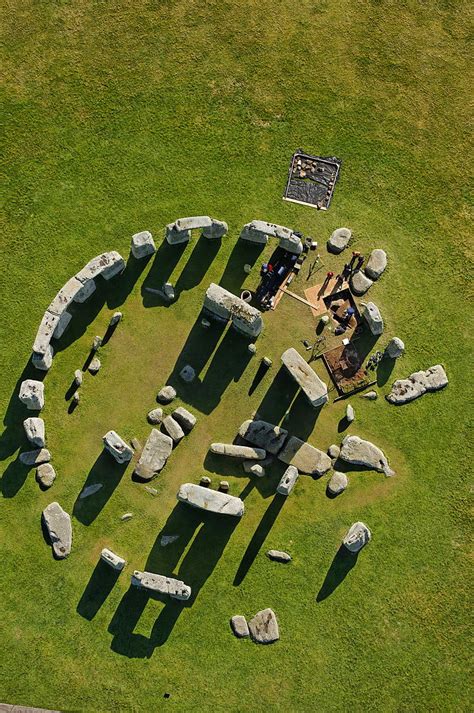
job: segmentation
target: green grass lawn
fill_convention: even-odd
[[[184,1],[39,3],[6,1],[3,8],[4,230],[0,248],[1,491],[1,701],[63,710],[132,711],[178,710],[469,711],[469,414],[472,392],[468,369],[472,346],[468,301],[472,268],[469,226],[469,28],[473,13],[467,2],[363,1]],[[213,280],[233,291],[256,284],[260,253],[236,240],[243,224],[254,218],[278,222],[314,236],[325,264],[339,268],[345,257],[329,258],[324,243],[337,226],[351,227],[356,250],[386,249],[390,267],[369,294],[382,310],[386,326],[380,347],[397,334],[408,347],[390,374],[380,374],[376,403],[353,397],[356,420],[349,430],[382,446],[398,476],[351,470],[348,490],[336,500],[326,498],[327,475],[317,481],[303,475],[286,502],[273,495],[283,468],[275,465],[264,480],[250,479],[232,463],[206,456],[210,442],[232,440],[242,421],[256,412],[323,449],[344,437],[339,425],[347,402],[330,403],[316,416],[280,370],[280,353],[314,332],[310,310],[286,296],[274,313],[266,313],[257,357],[249,358],[243,338],[214,326],[202,331],[199,315],[205,290]],[[15,459],[25,444],[18,393],[41,316],[58,289],[94,255],[114,248],[127,258],[132,232],[150,229],[159,248],[156,258],[103,285],[77,313],[45,379],[47,439],[58,478],[45,493]],[[161,387],[187,361],[199,370],[199,382],[179,390],[179,401],[199,417],[197,426],[173,453],[150,494],[102,452],[101,436],[109,429],[144,442],[150,429],[145,417]],[[281,201],[290,156],[300,146],[311,152],[343,158],[343,167],[330,210],[325,213]],[[234,495],[245,497],[246,515],[238,523],[203,517],[175,502],[178,486],[208,473],[215,486],[226,477]],[[165,224],[180,216],[204,213],[229,222],[229,233],[218,247],[195,237],[183,250],[162,244]],[[440,362],[451,380],[447,389],[397,409],[384,401],[393,380]],[[179,576],[194,589],[186,606],[149,599],[129,587],[131,571],[144,568]],[[103,367],[96,377],[86,374],[79,408],[70,414],[65,397],[75,370],[84,364],[94,335],[103,333],[113,311],[120,308],[125,318],[100,354]],[[279,619],[281,640],[269,648],[233,638],[228,623],[233,613],[252,614],[271,606]],[[73,516],[73,551],[66,561],[55,561],[41,531],[41,510],[55,499]],[[359,518],[370,526],[374,539],[353,565],[336,554],[346,529]],[[96,566],[104,545],[128,559],[117,582]],[[169,279],[177,286],[178,300],[168,308],[142,289]],[[289,550],[294,560],[288,567],[270,562],[264,554],[268,548]],[[105,488],[87,501],[76,501],[84,484],[103,480]],[[267,354],[274,367],[255,385],[259,360]],[[158,544],[162,533],[181,536],[165,549]],[[242,269],[246,262],[257,265],[249,276]],[[304,290],[305,270],[294,288]]]

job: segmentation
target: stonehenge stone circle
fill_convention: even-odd
[[[277,487],[277,493],[287,496],[291,493],[298,479],[299,475],[297,468],[291,465],[286,469]]]
[[[59,320],[56,326],[52,336],[56,339],[60,339],[63,335],[69,325],[69,324],[72,319],[72,314],[66,311],[61,315],[60,314]],[[35,353],[32,354],[35,355]]]
[[[400,405],[411,401],[421,396],[427,392],[436,391],[445,387],[448,383],[448,379],[444,368],[440,365],[435,365],[427,370],[413,373],[406,379],[401,379],[394,382],[392,386],[391,391],[386,398],[390,403]]]
[[[337,229],[333,232],[328,240],[327,245],[328,251],[334,254],[338,254],[342,252],[348,245],[352,235],[351,230],[347,228],[343,227]]]
[[[211,283],[206,292],[203,307],[205,313],[214,319],[223,322],[231,320],[234,328],[242,334],[251,338],[256,338],[261,332],[263,327],[263,323],[260,311],[215,283]]]
[[[288,431],[280,427],[263,420],[252,420],[248,419],[239,427],[239,435],[252,444],[274,455],[278,454],[285,442],[288,435]]]
[[[64,559],[70,554],[72,543],[72,530],[71,519],[68,513],[65,512],[57,502],[52,502],[43,510],[42,517],[49,536],[54,556],[58,559]]]
[[[106,564],[118,571],[122,571],[126,564],[126,560],[120,557],[109,549],[105,548],[101,552],[100,559]]]
[[[111,430],[106,433],[103,437],[104,448],[112,455],[117,462],[121,464],[130,461],[133,455],[133,451],[127,444],[115,431]]]
[[[228,232],[228,225],[223,221],[213,219],[208,216],[191,216],[193,217],[180,218],[166,226],[166,239],[169,244],[179,244],[190,240],[192,230],[201,230],[203,236],[209,239],[220,239]]]
[[[314,408],[318,408],[328,402],[328,391],[327,386],[317,375],[311,367],[294,348],[289,348],[281,355],[281,360],[291,376],[295,380],[302,390],[310,403]]]
[[[237,638],[241,638],[248,637],[250,632],[248,626],[247,622],[244,616],[240,615],[235,615],[230,619],[231,627],[233,632]]]
[[[235,444],[212,443],[209,450],[214,454],[219,455],[223,455],[237,458],[258,460],[262,460],[266,458],[266,451],[261,448],[256,448]]]
[[[162,433],[156,429],[152,429],[150,434],[146,442],[134,471],[134,474],[142,480],[150,480],[161,471],[172,451],[173,445],[173,440],[167,435]]]
[[[178,500],[191,506],[196,508],[215,513],[240,517],[244,514],[244,503],[240,498],[191,483],[186,483],[180,486],[177,496]]]
[[[32,410],[41,410],[44,405],[44,386],[43,382],[31,379],[28,379],[23,381],[20,387],[19,396],[20,401],[26,405],[27,409]]]
[[[384,325],[382,317],[378,307],[372,302],[370,302],[364,305],[362,313],[362,317],[367,324],[371,332],[374,336],[378,336],[382,334],[384,329]]]
[[[365,269],[366,274],[373,280],[377,280],[381,276],[385,270],[387,265],[387,256],[385,251],[381,249],[374,249],[371,253]]]
[[[350,528],[343,539],[343,544],[350,552],[355,554],[359,552],[364,546],[370,542],[371,538],[371,533],[368,527],[363,522],[355,522]]]
[[[258,612],[248,623],[250,634],[255,643],[270,644],[280,639],[277,619],[275,613],[269,608]]]
[[[268,241],[269,237],[276,237],[279,241],[279,246],[283,249],[297,255],[301,255],[303,248],[302,241],[290,228],[260,220],[254,220],[244,226],[239,237],[247,241],[265,245]]]
[[[131,241],[131,250],[132,254],[135,259],[141,259],[155,253],[156,251],[156,247],[152,235],[149,231],[143,231],[133,235]]]
[[[348,435],[343,439],[340,454],[340,459],[355,465],[360,465],[383,473],[387,476],[392,476],[396,474],[390,467],[387,459],[382,450],[370,442],[362,439],[357,436]]]
[[[154,573],[143,571],[135,571],[131,577],[131,584],[135,587],[159,594],[168,595],[173,599],[182,600],[188,600],[191,595],[191,588],[182,581]]]
[[[296,467],[299,472],[316,476],[321,476],[331,468],[331,459],[327,454],[304,441],[292,435],[283,449],[278,455],[278,459],[284,463]]]
[[[37,417],[30,417],[24,420],[23,424],[26,436],[28,441],[39,448],[43,448],[45,445],[45,430],[44,419]]]

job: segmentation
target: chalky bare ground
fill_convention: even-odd
[[[471,262],[468,235],[468,34],[472,11],[466,2],[236,2],[32,3],[5,2],[2,10],[6,181],[4,230],[1,246],[1,388],[2,434],[1,701],[67,710],[212,710],[468,710],[468,520],[467,413],[472,390],[465,376],[472,345],[467,307]],[[242,272],[252,250],[236,243],[240,227],[253,218],[275,221],[314,236],[322,247],[333,229],[345,224],[353,230],[356,250],[386,249],[390,267],[369,295],[383,310],[387,336],[400,335],[408,349],[391,374],[379,373],[381,396],[394,379],[440,362],[451,380],[447,389],[400,408],[353,398],[357,418],[350,431],[382,446],[398,476],[351,471],[348,490],[336,500],[326,499],[326,481],[302,477],[281,509],[272,497],[279,473],[251,483],[238,469],[205,458],[210,441],[231,439],[242,420],[258,409],[276,423],[290,410],[287,427],[323,449],[342,438],[338,428],[346,403],[326,406],[317,419],[300,399],[292,405],[291,385],[278,374],[280,352],[312,334],[310,311],[286,297],[266,320],[257,355],[269,355],[275,364],[249,397],[258,362],[242,353],[238,337],[204,335],[195,325],[205,289],[212,279],[235,291],[257,279]],[[21,471],[15,459],[23,446],[16,392],[41,315],[60,286],[96,253],[114,248],[127,256],[131,233],[149,228],[161,245],[164,225],[180,216],[205,213],[227,221],[231,230],[217,252],[195,238],[183,252],[163,247],[142,272],[114,281],[86,303],[47,376],[44,418],[58,478],[49,492],[40,492],[31,472]],[[200,419],[192,434],[176,448],[151,495],[101,456],[101,436],[111,427],[127,438],[147,438],[146,415],[185,347],[200,366],[201,390],[182,390],[182,403]],[[343,169],[330,210],[323,213],[281,201],[289,158],[299,145],[309,152],[342,157]],[[197,480],[203,473],[230,481],[232,495],[246,490],[246,516],[234,527],[175,509],[178,484]],[[128,593],[130,572],[147,566],[192,581],[196,594],[191,606],[166,605]],[[125,318],[101,354],[102,371],[85,379],[80,407],[70,416],[64,396],[91,343],[118,307]],[[54,498],[73,514],[74,548],[68,560],[55,562],[41,532],[39,513]],[[282,640],[270,648],[233,638],[227,621],[236,612],[249,616],[270,605],[278,616]],[[358,518],[369,524],[374,538],[349,571],[334,560],[345,530]],[[104,545],[125,556],[129,564],[115,583],[93,574]],[[143,284],[157,285],[169,276],[180,296],[169,309],[143,294]],[[75,502],[84,484],[104,479],[104,492],[78,506]],[[263,554],[270,548],[290,551],[294,560],[288,567],[271,562]],[[164,550],[157,542],[161,533],[182,535]],[[135,513],[128,523],[118,519],[126,511]]]

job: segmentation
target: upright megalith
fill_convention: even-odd
[[[364,546],[370,542],[371,538],[371,532],[367,526],[362,522],[358,521],[352,525],[346,534],[343,539],[343,544],[347,550],[354,554],[358,553]]]
[[[45,445],[45,427],[43,418],[34,417],[30,417],[25,419],[23,423],[25,434],[30,443],[42,449]]]
[[[191,595],[191,588],[183,582],[183,581],[146,571],[135,571],[131,577],[131,582],[132,586],[154,593],[164,595],[169,595],[171,598],[179,600],[188,600]]]
[[[205,313],[214,319],[222,322],[226,322],[231,319],[233,327],[239,332],[246,336],[253,338],[257,337],[260,333],[263,327],[263,323],[260,311],[215,283],[211,283],[206,292],[203,306]]]
[[[405,347],[404,343],[401,339],[397,337],[393,337],[387,345],[384,352],[387,357],[391,359],[397,359],[401,357],[405,351]]]
[[[133,455],[133,451],[127,444],[115,431],[111,430],[106,433],[103,438],[104,448],[113,456],[117,463],[122,464],[131,460]]]
[[[337,229],[333,232],[328,240],[327,246],[328,251],[334,254],[338,254],[342,252],[348,245],[351,239],[352,234],[350,228],[342,227]]]
[[[42,515],[43,521],[49,536],[54,556],[58,559],[64,559],[70,554],[72,543],[72,528],[70,516],[62,508],[57,502],[51,502],[43,511]]]
[[[116,554],[107,548],[103,548],[101,552],[100,558],[103,562],[117,571],[122,571],[126,564],[126,560]]]
[[[381,276],[385,270],[387,265],[387,256],[386,252],[382,249],[374,249],[371,253],[365,269],[366,274],[373,280],[377,280]]]
[[[382,334],[384,329],[384,323],[379,309],[373,302],[369,302],[364,305],[362,312],[362,317],[367,324],[371,332],[374,336],[378,336]]]
[[[274,237],[278,239],[280,247],[294,254],[298,255],[302,253],[303,247],[301,239],[290,228],[264,221],[258,220],[254,220],[245,225],[240,233],[240,239],[260,244],[267,244],[269,237]]]
[[[311,367],[294,348],[289,348],[281,355],[281,360],[291,376],[298,384],[313,407],[317,408],[324,405],[328,400],[328,391],[327,386],[317,375]]]
[[[19,393],[19,398],[26,406],[30,410],[41,410],[44,405],[44,386],[43,382],[31,379],[27,379],[22,382]]]
[[[298,479],[299,475],[298,471],[295,467],[290,465],[285,471],[277,487],[277,493],[287,496],[291,493]]]
[[[151,232],[147,231],[142,231],[133,235],[131,241],[131,253],[135,259],[141,259],[156,253],[156,247]]]
[[[240,517],[244,514],[244,503],[240,498],[218,491],[198,485],[190,483],[185,483],[180,488],[177,494],[177,499],[182,502],[195,508],[218,514]]]
[[[170,436],[162,433],[156,429],[153,428],[146,442],[134,471],[135,476],[143,480],[150,480],[162,470],[166,463],[173,449],[173,441]]]

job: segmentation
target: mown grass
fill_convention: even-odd
[[[68,710],[156,710],[164,705],[197,710],[467,710],[469,706],[468,663],[468,408],[472,393],[467,374],[472,345],[467,305],[471,274],[468,187],[468,37],[471,12],[467,3],[363,2],[196,2],[5,4],[3,9],[6,190],[1,289],[2,461],[2,701]],[[303,478],[283,506],[273,495],[278,472],[252,484],[236,469],[205,457],[210,441],[231,439],[242,421],[258,409],[286,426],[323,449],[338,439],[344,401],[324,408],[317,419],[278,374],[281,350],[312,333],[310,312],[285,297],[275,314],[266,314],[258,355],[269,354],[275,365],[249,396],[258,361],[248,360],[240,339],[195,328],[205,287],[214,279],[237,291],[246,277],[241,267],[253,257],[236,242],[242,224],[255,217],[288,224],[324,242],[335,227],[350,225],[357,249],[386,248],[390,267],[370,294],[385,314],[386,334],[403,337],[408,350],[379,391],[386,394],[392,379],[441,362],[451,378],[447,389],[402,408],[353,399],[358,417],[351,431],[382,445],[398,475],[392,480],[375,473],[351,471],[348,491],[335,501],[326,499],[326,480]],[[58,479],[46,494],[15,462],[23,436],[16,392],[41,315],[57,289],[93,255],[111,248],[127,255],[131,233],[147,227],[161,244],[164,224],[182,215],[206,213],[227,220],[231,230],[218,251],[208,257],[195,238],[176,262],[171,250],[162,247],[155,261],[100,290],[79,313],[46,378],[45,421]],[[174,452],[152,496],[101,457],[101,437],[109,428],[144,441],[149,430],[145,417],[159,389],[191,349],[202,385],[179,391],[182,402],[199,416],[197,428]],[[296,147],[341,157],[345,163],[330,211],[323,214],[281,201],[289,158]],[[201,519],[175,505],[178,484],[197,480],[204,472],[230,480],[232,494],[245,491],[246,515],[236,527]],[[146,566],[179,574],[195,588],[191,607],[148,600],[128,591],[130,571]],[[68,416],[65,398],[74,370],[84,363],[93,336],[104,331],[111,313],[120,306],[125,319],[101,353],[102,371],[85,379],[80,408]],[[56,563],[42,537],[39,513],[54,498],[73,514],[74,544],[70,559]],[[267,605],[277,611],[282,640],[271,648],[233,639],[227,621],[235,613],[251,615]],[[344,531],[357,518],[369,523],[374,539],[350,571],[336,555]],[[109,546],[127,558],[128,567],[115,583],[94,572],[101,547]],[[180,289],[179,301],[167,309],[141,290],[169,276]],[[106,495],[79,507],[75,500],[92,471],[106,481]],[[295,560],[288,568],[272,564],[263,556],[268,547],[290,550]],[[161,533],[182,535],[165,550],[157,544]],[[135,514],[128,523],[118,519],[127,510]]]

